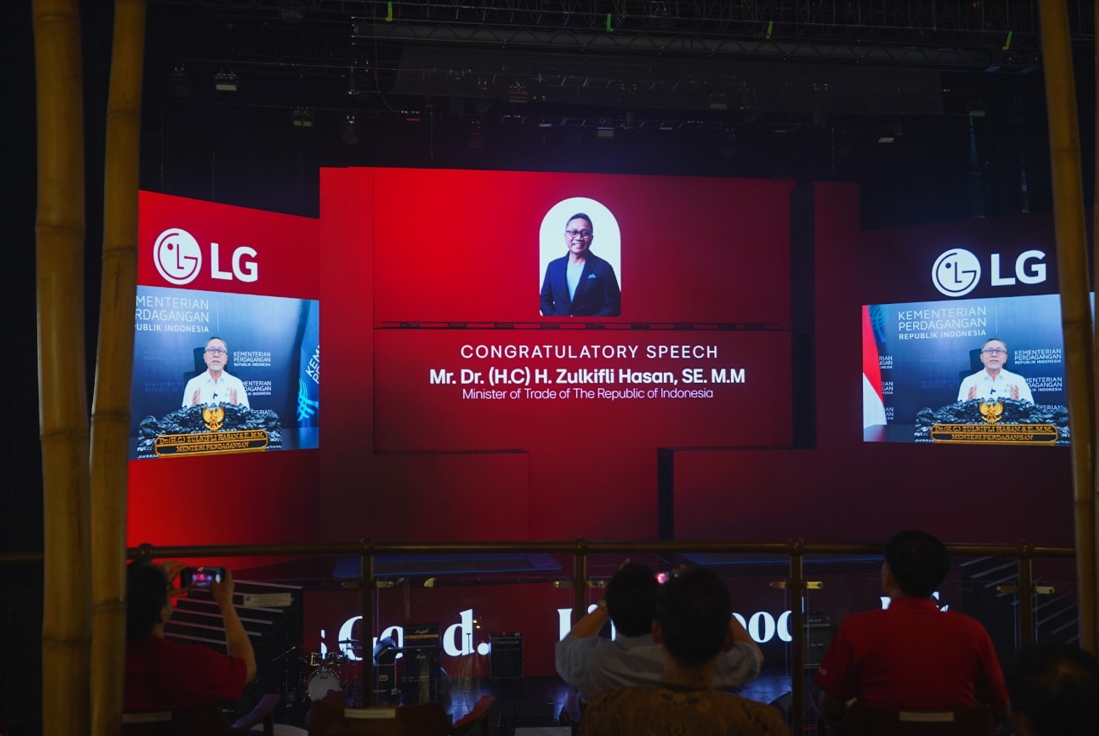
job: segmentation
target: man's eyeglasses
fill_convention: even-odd
[[[207,348],[205,351],[206,353],[214,355],[227,355],[227,350],[223,348]]]
[[[584,239],[588,239],[592,238],[593,233],[589,230],[568,230],[564,233],[571,239],[573,239],[578,237]]]
[[[984,354],[989,355],[1006,355],[1006,350],[1002,348],[987,348],[980,351]]]

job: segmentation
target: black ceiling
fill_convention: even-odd
[[[852,180],[864,184],[864,225],[875,226],[1016,212],[1046,207],[1050,196],[1037,1],[925,1],[571,0],[444,1],[286,0],[219,1],[149,0],[142,183],[145,188],[261,206],[317,214],[316,173],[321,166],[363,165],[533,169]],[[1069,2],[1088,163],[1091,158],[1093,3]],[[236,91],[215,90],[218,77],[236,80]]]

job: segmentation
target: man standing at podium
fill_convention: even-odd
[[[1007,398],[1021,400],[1034,403],[1033,395],[1024,377],[1009,371],[1004,368],[1008,355],[1006,343],[998,338],[991,338],[983,346],[979,357],[985,369],[964,379],[959,390],[957,401],[961,402],[977,399],[992,401]]]
[[[203,354],[203,358],[208,370],[191,379],[186,385],[182,402],[182,409],[198,405],[221,404],[232,404],[250,408],[247,394],[241,380],[224,370],[228,361],[227,345],[221,338],[214,336],[207,341]]]

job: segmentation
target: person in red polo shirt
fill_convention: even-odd
[[[887,609],[851,614],[842,623],[822,661],[814,680],[821,689],[817,704],[826,718],[840,722],[853,699],[871,705],[893,708],[939,710],[965,708],[981,702],[989,705],[997,723],[1005,718],[1008,698],[999,662],[987,632],[978,621],[960,613],[940,610],[932,595],[949,572],[949,558],[942,543],[928,533],[912,530],[900,532],[886,542],[882,578],[883,592],[892,599]]]
[[[256,675],[255,655],[247,635],[232,603],[234,586],[228,569],[224,581],[211,585],[211,592],[220,609],[225,627],[227,656],[201,645],[181,646],[164,638],[164,627],[174,610],[170,598],[171,582],[181,567],[169,562],[167,569],[147,562],[133,562],[127,568],[127,637],[124,706],[126,712],[168,711],[178,708],[236,700],[241,697],[245,684]]]

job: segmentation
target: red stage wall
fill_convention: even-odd
[[[180,545],[235,544],[315,541],[317,535],[319,454],[313,450],[130,461],[129,466],[128,544]],[[138,285],[159,288],[185,299],[195,291],[315,299],[320,295],[317,223],[309,219],[144,192],[139,197]],[[180,230],[190,234],[198,247],[198,257],[185,254],[176,260],[174,250],[160,252],[169,265],[184,264],[179,273],[192,280],[182,285],[169,282],[156,267],[161,234]],[[219,315],[222,319],[192,336],[196,345],[202,345],[212,330],[234,329],[233,320],[251,317]],[[183,382],[165,392],[160,414],[179,408]],[[149,359],[177,359],[181,372],[192,365],[191,354],[175,356],[135,356],[135,363]],[[135,372],[135,386],[140,389],[142,377]]]
[[[1035,216],[860,234],[855,186],[815,185],[810,213],[791,214],[792,182],[489,172],[327,169],[322,172],[322,217],[317,221],[151,194],[141,195],[140,283],[149,286],[319,299],[325,367],[319,450],[131,462],[130,543],[168,544],[330,540],[651,539],[657,535],[657,451],[670,448],[675,456],[675,532],[682,539],[881,539],[900,527],[922,526],[952,541],[1072,542],[1068,449],[864,444],[860,433],[860,307],[869,300],[904,300],[906,279],[923,283],[925,274],[895,266],[901,254],[939,252],[957,237],[994,239],[1009,251],[1040,239],[1052,253],[1050,221]],[[539,232],[547,212],[569,197],[588,197],[604,206],[616,219],[623,313],[607,318],[542,318],[536,295],[545,259]],[[258,279],[215,278],[210,264],[185,287],[165,282],[150,259],[158,234],[171,227],[185,228],[203,248],[220,243],[220,274],[230,273],[230,253],[243,244],[257,251]],[[555,382],[558,369],[671,374],[676,384],[616,384],[605,389],[643,391],[611,398],[576,398],[594,385]],[[810,348],[792,338],[806,288],[812,292]],[[810,217],[811,248],[791,250],[791,232],[799,217]],[[647,357],[647,351],[676,346],[714,351],[699,358]],[[815,407],[794,403],[794,386],[814,376]],[[793,446],[802,422],[814,423],[815,446]],[[659,397],[664,390],[713,390],[712,398]],[[513,351],[502,357],[466,356],[466,347]],[[184,509],[214,506],[220,513],[188,517]],[[684,369],[705,377],[706,385],[686,385]],[[505,393],[502,399],[467,396],[469,390]],[[596,222],[593,253],[608,227]],[[718,385],[715,372],[744,379]],[[486,382],[462,384],[463,370]],[[810,279],[796,275],[811,258]]]

